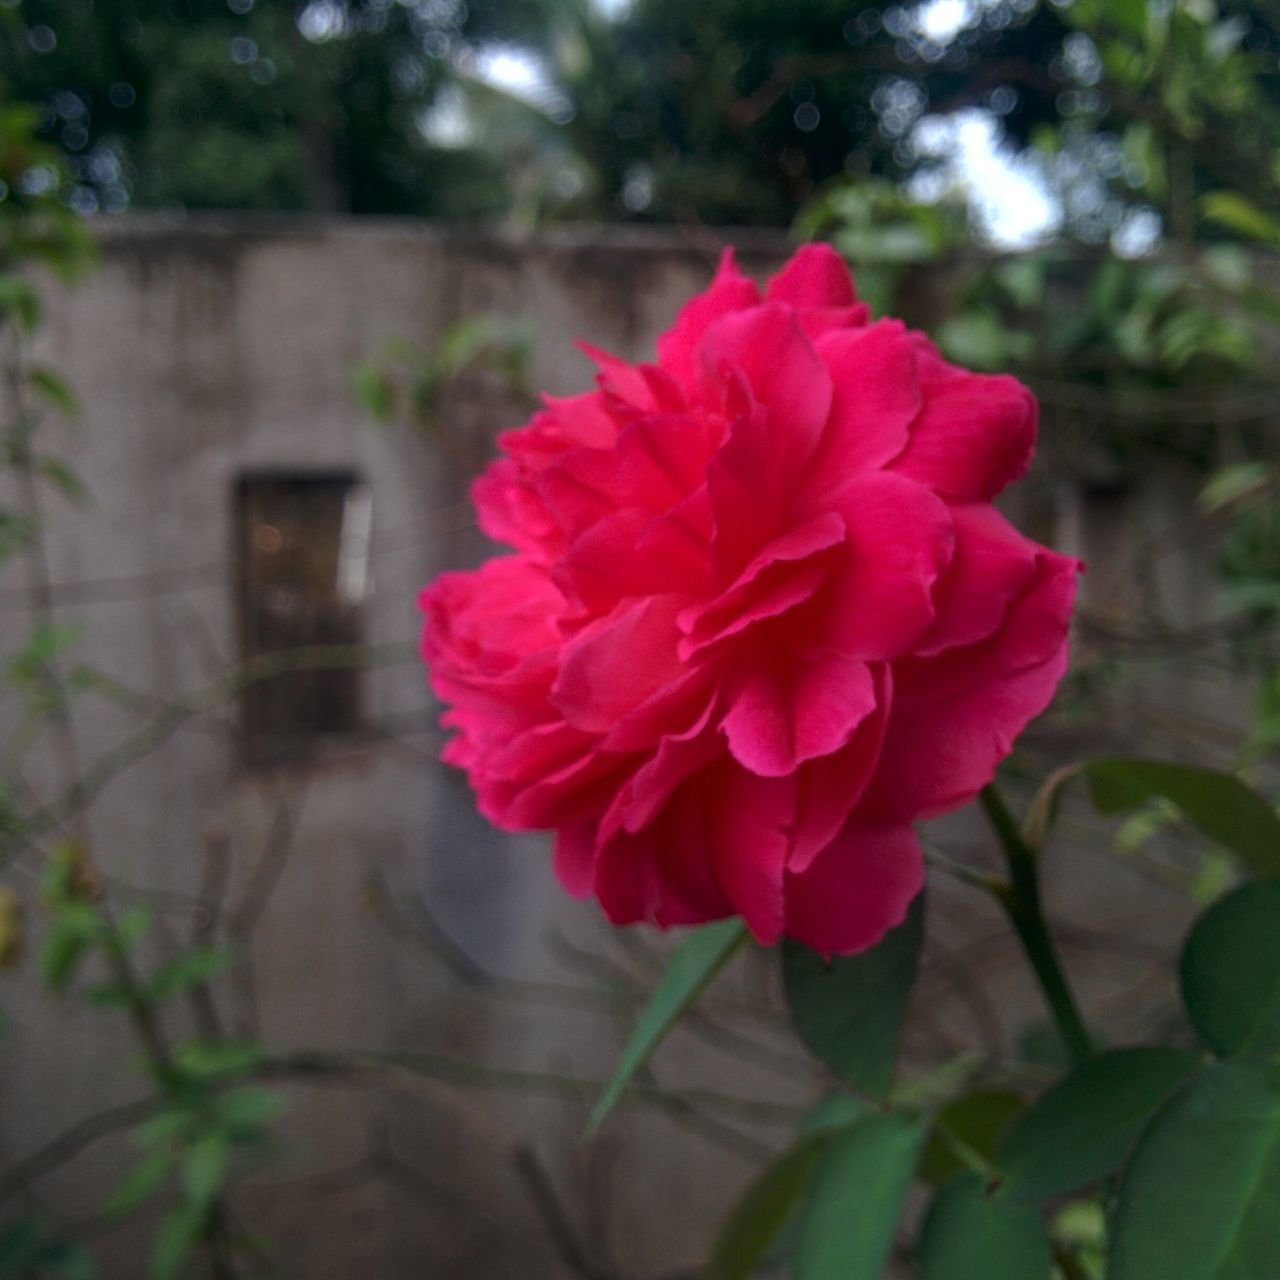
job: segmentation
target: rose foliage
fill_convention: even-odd
[[[473,487],[482,529],[514,550],[473,571],[446,573],[424,591],[424,653],[453,734],[444,758],[467,771],[482,813],[504,829],[554,829],[556,871],[569,892],[597,897],[611,921],[680,925],[738,914],[763,944],[787,935],[828,953],[866,949],[902,919],[924,876],[913,822],[960,807],[988,782],[1023,727],[1047,705],[1063,672],[1078,563],[1022,537],[990,504],[1028,466],[1036,432],[1036,402],[1015,378],[974,374],[946,362],[926,338],[891,318],[871,322],[841,259],[825,245],[803,247],[761,292],[726,253],[710,289],[689,301],[657,346],[657,361],[636,366],[584,345],[599,371],[595,391],[553,399],[525,426],[501,436],[501,455]]]

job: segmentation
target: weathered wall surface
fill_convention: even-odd
[[[210,689],[238,657],[231,570],[233,482],[249,468],[354,468],[373,490],[373,595],[368,638],[375,646],[415,640],[417,589],[442,568],[474,558],[480,546],[463,505],[467,473],[520,412],[484,383],[452,398],[446,416],[450,445],[367,424],[349,394],[350,369],[392,334],[429,345],[453,320],[480,314],[521,315],[533,323],[533,384],[563,394],[588,386],[591,368],[570,345],[576,336],[636,358],[714,267],[717,245],[656,235],[555,236],[531,242],[448,234],[397,224],[131,220],[102,223],[103,268],[81,289],[54,295],[44,352],[82,393],[85,419],[52,443],[74,459],[94,502],[50,522],[59,614],[84,626],[79,655],[145,698],[142,720]],[[94,807],[92,836],[102,864],[159,909],[159,951],[217,916],[253,963],[216,992],[227,1024],[287,1049],[413,1050],[528,1071],[600,1079],[659,951],[649,935],[610,936],[590,905],[566,903],[554,886],[541,840],[500,836],[474,816],[464,786],[433,763],[440,738],[420,667],[411,657],[368,672],[369,732],[334,747],[309,771],[249,771],[237,760],[233,705],[216,697],[110,782]],[[724,1204],[775,1131],[767,1124],[812,1095],[814,1078],[789,1046],[768,981],[748,965],[658,1070],[657,1082],[757,1100],[738,1109],[695,1093],[628,1116],[590,1148],[577,1141],[588,1098],[557,1080],[440,1081],[408,1072],[293,1085],[279,1153],[248,1175],[232,1206],[245,1227],[268,1235],[282,1276],[537,1280],[575,1274],[529,1187],[532,1150],[589,1249],[626,1259],[626,1277],[676,1276],[693,1267]],[[3,989],[14,1027],[0,1048],[0,1167],[26,1156],[73,1122],[140,1093],[110,1020],[35,999],[30,972]],[[1109,506],[1065,482],[1033,486],[1022,506],[1039,534],[1093,561],[1087,595],[1106,618],[1132,616],[1136,545],[1181,519],[1188,493],[1181,478]],[[992,1029],[986,999],[960,990],[974,966],[996,991],[1012,982],[998,922],[969,908],[939,927],[912,1049],[926,1057]],[[1184,908],[1087,853],[1055,887],[1064,910],[1093,926],[1140,905],[1143,937],[1176,927]],[[111,1137],[33,1188],[59,1217],[91,1216],[128,1145]],[[87,695],[76,704],[77,735],[90,762],[139,732],[139,710]],[[1205,564],[1184,547],[1161,570],[1182,622],[1207,609]],[[1220,685],[1175,707],[1133,694],[1133,735],[1165,716],[1234,718]],[[102,1235],[110,1276],[138,1275],[139,1228]],[[1149,955],[1105,959],[1086,980],[1112,998]],[[5,637],[20,635],[24,597],[12,570],[0,582]],[[762,270],[783,256],[783,244],[760,240],[743,253],[747,268]],[[978,839],[964,822],[946,837],[963,849]]]

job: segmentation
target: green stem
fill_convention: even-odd
[[[1009,870],[1009,882],[995,888],[995,895],[1010,919],[1035,974],[1055,1023],[1073,1062],[1081,1063],[1093,1053],[1093,1043],[1058,958],[1042,910],[1038,871],[1035,855],[1023,838],[1010,812],[992,784],[981,791],[980,799],[1001,844]]]

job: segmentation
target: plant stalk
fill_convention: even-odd
[[[992,784],[981,791],[981,802],[1001,844],[1009,871],[1009,881],[993,888],[994,895],[1004,908],[1029,960],[1056,1026],[1073,1063],[1080,1064],[1093,1054],[1093,1042],[1059,960],[1043,914],[1036,856],[1022,836],[1006,805]]]

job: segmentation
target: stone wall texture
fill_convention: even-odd
[[[667,944],[649,933],[613,934],[589,904],[566,902],[553,883],[543,839],[497,834],[474,815],[465,785],[438,766],[436,714],[415,656],[417,590],[437,572],[483,554],[464,499],[498,429],[518,424],[525,410],[497,379],[473,376],[448,391],[433,432],[371,425],[350,394],[352,368],[392,336],[430,347],[456,321],[485,314],[528,322],[533,386],[562,395],[588,386],[592,369],[571,343],[578,336],[632,358],[643,356],[684,297],[706,284],[726,234],[563,232],[525,241],[396,223],[137,218],[100,223],[102,267],[74,292],[53,287],[40,355],[62,369],[83,398],[83,419],[48,442],[73,462],[93,494],[87,506],[50,511],[50,549],[60,618],[82,628],[75,654],[139,697],[80,696],[74,722],[85,761],[121,763],[90,809],[93,846],[124,900],[139,896],[158,912],[145,959],[153,964],[201,929],[229,939],[244,962],[214,986],[227,1028],[344,1068],[289,1078],[276,1148],[253,1157],[231,1200],[237,1226],[264,1239],[270,1274],[307,1279],[541,1280],[586,1275],[641,1280],[691,1276],[724,1207],[820,1086],[785,1030],[768,963],[752,959],[736,968],[655,1064],[640,1098],[591,1143],[580,1141],[593,1081],[603,1079]],[[258,469],[353,470],[371,487],[373,506],[366,731],[330,743],[307,767],[253,769],[242,761],[225,673],[237,663],[232,527],[236,478]],[[1211,610],[1212,556],[1180,534],[1196,483],[1174,467],[1121,494],[1094,492],[1065,465],[1041,470],[1014,511],[1039,536],[1087,558],[1085,654],[1158,604],[1179,627],[1194,626]],[[143,1092],[120,1019],[38,997],[32,966],[0,983],[12,1027],[0,1044],[0,1171],[80,1121]],[[1051,895],[1090,998],[1129,1031],[1160,1015],[1131,992],[1163,963],[1188,906],[1086,841],[1050,868]],[[963,891],[943,884],[907,1053],[934,1063],[976,1039],[996,1053],[1017,1033],[993,1008],[1035,1009],[997,918]],[[1107,740],[1157,753],[1208,740],[1225,752],[1241,730],[1242,691],[1175,647],[1109,694]],[[29,1191],[61,1221],[93,1220],[130,1149],[125,1133],[109,1133]],[[92,1227],[106,1276],[142,1275],[148,1219]],[[0,574],[5,647],[21,635],[25,596],[16,565]],[[934,837],[964,857],[986,857],[977,823],[961,818]],[[781,240],[738,238],[746,268],[765,272],[787,253]],[[1077,746],[1070,724],[1032,740],[1045,757]],[[175,1038],[193,1034],[192,1012],[176,1005],[168,1029]],[[1126,940],[1119,954],[1089,950],[1105,932]]]

